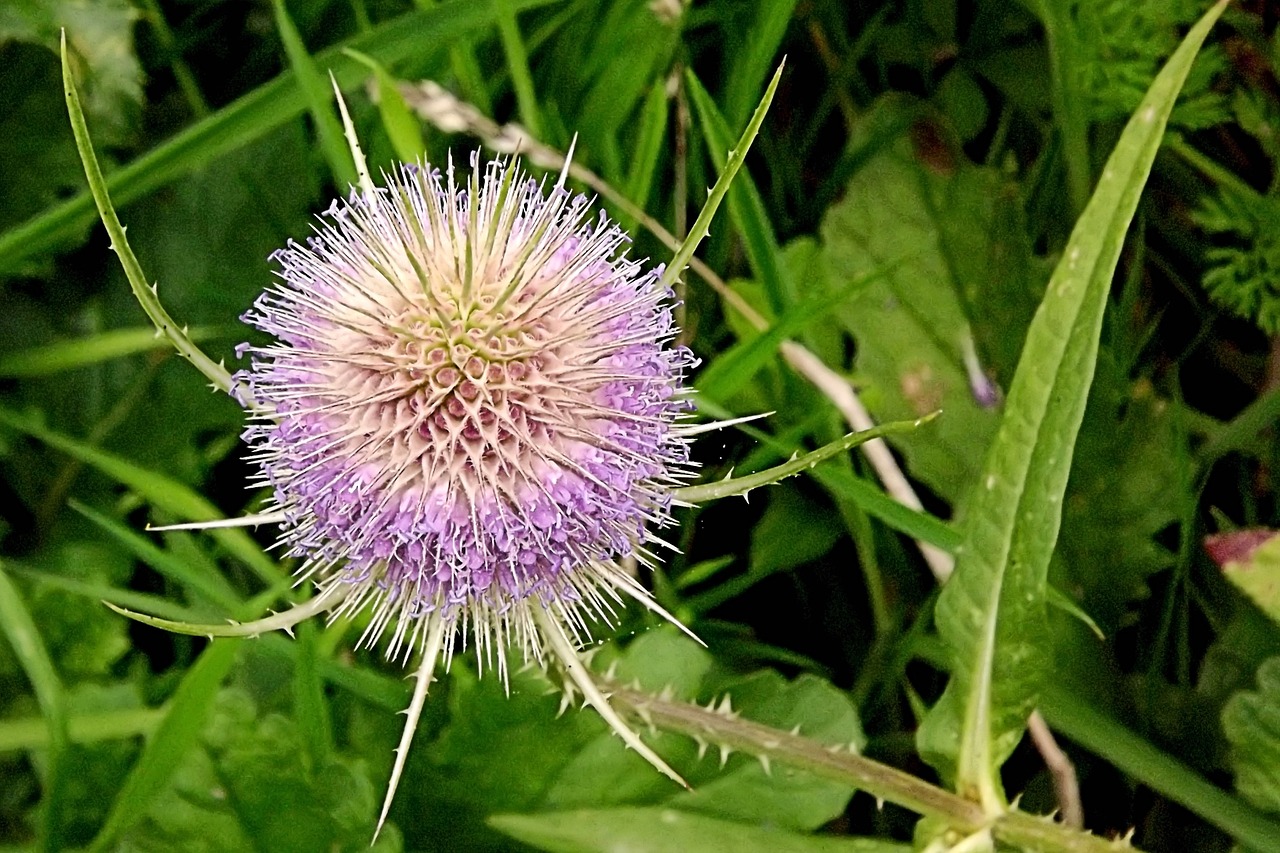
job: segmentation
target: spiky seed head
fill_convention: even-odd
[[[446,658],[460,635],[506,672],[503,649],[512,644],[539,659],[545,644],[528,608],[542,607],[577,638],[594,618],[610,619],[624,595],[652,602],[616,561],[632,554],[646,561],[654,532],[670,522],[670,490],[690,477],[688,440],[678,421],[690,407],[683,380],[694,359],[685,348],[673,347],[672,294],[656,289],[661,273],[625,256],[626,235],[602,213],[593,217],[587,198],[531,178],[512,162],[473,160],[470,178],[459,184],[451,162],[445,172],[406,164],[387,176],[384,186],[331,206],[305,244],[292,242],[274,255],[279,279],[244,317],[275,342],[250,348],[251,366],[240,375],[257,414],[245,432],[259,476],[285,520],[282,544],[324,588],[349,587],[342,610],[373,609],[366,644],[390,631],[389,656],[422,644],[425,617],[447,621]]]

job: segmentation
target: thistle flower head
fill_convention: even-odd
[[[625,257],[626,235],[603,214],[591,218],[588,199],[529,177],[510,161],[473,162],[471,177],[460,185],[452,169],[400,166],[381,188],[333,205],[306,244],[292,243],[275,254],[279,278],[245,318],[276,341],[252,348],[252,365],[241,376],[259,412],[245,433],[262,482],[272,490],[288,553],[302,559],[302,572],[342,597],[341,611],[372,609],[366,643],[390,630],[389,655],[422,645],[428,622],[443,621],[446,658],[460,635],[505,669],[503,650],[510,644],[540,658],[544,640],[529,608],[551,609],[576,638],[591,618],[610,618],[621,593],[647,601],[646,594],[615,562],[625,556],[646,557],[645,543],[669,520],[670,488],[688,477],[688,440],[676,422],[689,405],[681,384],[692,355],[668,344],[674,332],[670,296],[655,287],[662,272]]]

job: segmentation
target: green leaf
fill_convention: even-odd
[[[1078,221],[1030,329],[1000,427],[968,510],[965,541],[956,570],[938,600],[935,620],[953,658],[952,678],[937,705],[929,712],[917,736],[921,753],[955,779],[957,790],[994,814],[1006,809],[999,768],[1018,741],[1049,669],[1050,641],[1045,610],[1047,569],[1059,529],[1063,494],[1095,364],[1103,311],[1124,238],[1159,147],[1171,108],[1202,42],[1227,4],[1221,2],[1200,20],[1153,83],[1118,141],[1089,204]]]
[[[766,294],[773,312],[781,313],[795,302],[794,288],[782,265],[781,253],[763,201],[749,173],[744,170],[729,189],[728,200],[730,217],[736,229],[742,236],[750,265]],[[687,73],[688,88],[712,159],[718,170],[723,171],[732,137],[732,132],[710,96],[690,69]]]
[[[1259,809],[1280,814],[1280,658],[1270,658],[1257,671],[1257,691],[1242,691],[1233,695],[1223,710],[1222,719],[1224,733],[1232,747],[1230,759],[1236,778],[1236,787],[1241,796]]]
[[[390,75],[382,65],[372,58],[356,51],[348,49],[344,53],[368,67],[374,74],[376,82],[378,108],[384,131],[387,135],[399,160],[406,163],[416,163],[425,157],[426,146],[420,120],[409,109],[401,92],[398,81]]]
[[[870,429],[844,436],[802,456],[798,456],[785,463],[748,475],[716,482],[682,487],[672,491],[676,501],[698,503],[737,495],[748,496],[752,489],[770,485],[813,468],[824,461],[859,446],[867,441],[915,429],[934,420],[934,414],[913,420],[881,424]]]
[[[534,88],[525,44],[516,20],[516,5],[514,0],[488,0],[495,17],[516,96],[520,118],[526,128],[535,139],[545,141],[538,102]]]
[[[73,132],[91,193],[111,242],[135,296],[158,332],[170,340],[176,350],[210,380],[214,387],[231,393],[233,381],[223,366],[214,362],[190,339],[187,327],[178,325],[159,302],[155,285],[149,283],[125,236],[125,230],[118,217],[106,189],[106,184],[89,137],[64,40],[62,55],[63,87]]]
[[[1108,712],[1092,706],[1080,688],[1052,682],[1045,690],[1041,709],[1051,727],[1097,755],[1158,793],[1187,808],[1242,843],[1260,852],[1272,850],[1280,833],[1280,820],[1263,813],[1202,776],[1182,761],[1147,740],[1137,732],[1121,724]]]
[[[737,43],[726,52],[729,68],[725,78],[725,113],[728,128],[738,128],[746,119],[752,102],[760,88],[768,77],[768,73],[792,19],[797,4],[796,0],[774,0],[774,2],[756,4],[752,7],[743,7],[743,13],[755,12],[753,18],[747,26],[730,28],[726,35]]]
[[[722,768],[717,744],[710,744],[705,756],[685,737],[662,733],[654,739],[655,748],[692,784],[693,792],[678,791],[651,771],[635,754],[624,750],[618,740],[602,732],[558,772],[558,781],[545,792],[544,807],[559,809],[629,804],[661,803],[688,810],[798,830],[814,830],[841,813],[853,791],[849,786],[802,772],[763,767],[753,756],[732,755]],[[725,674],[704,650],[671,628],[648,631],[629,646],[611,667],[619,683],[637,683],[653,693],[663,690],[690,701],[728,703],[735,713],[784,731],[799,726],[802,734],[821,743],[862,745],[865,740],[855,711],[847,696],[819,678],[807,675],[790,682],[772,670],[743,675]],[[608,790],[601,790],[597,780],[612,779]]]
[[[165,476],[142,468],[126,460],[57,433],[1,407],[0,424],[30,435],[59,450],[96,468],[109,477],[136,491],[150,503],[186,521],[204,521],[220,518],[220,513],[214,505],[190,488]],[[254,571],[265,582],[274,586],[284,574],[243,529],[212,529],[208,534]]]
[[[780,65],[775,73],[738,142],[728,153],[724,165],[697,218],[667,267],[658,285],[659,289],[671,287],[683,272],[698,246],[708,233],[711,221],[741,168],[769,109],[781,78],[785,66]]]
[[[879,421],[900,420],[940,409],[946,413],[926,435],[903,434],[890,441],[904,454],[909,472],[954,504],[960,504],[978,477],[982,458],[998,421],[998,413],[976,401],[965,362],[965,342],[974,338],[961,293],[976,279],[995,270],[963,271],[960,264],[983,264],[995,254],[988,224],[995,187],[994,173],[971,166],[958,166],[955,176],[933,175],[901,142],[864,164],[847,187],[844,199],[830,208],[821,226],[826,277],[833,289],[893,264],[892,270],[832,313],[858,343],[854,371],[864,404]],[[964,251],[951,250],[959,242]]]
[[[1097,372],[1077,442],[1062,517],[1062,527],[1051,578],[1111,633],[1122,625],[1134,601],[1148,596],[1147,578],[1173,564],[1176,556],[1154,538],[1179,520],[1191,498],[1184,480],[1191,464],[1178,429],[1178,405],[1156,396],[1149,381],[1127,382],[1105,349],[1100,352]]]
[[[603,850],[642,850],[648,853],[685,853],[689,851],[733,850],[737,853],[908,853],[910,846],[882,840],[829,836],[808,836],[765,825],[749,825],[664,808],[618,808],[529,815],[496,815],[490,818],[489,824],[517,840],[543,850],[565,853],[586,853]]]
[[[675,733],[645,737],[694,787],[695,793],[687,794],[660,775],[610,733],[595,715],[570,709],[556,719],[560,698],[540,671],[513,673],[509,696],[496,677],[477,678],[455,662],[448,693],[448,717],[431,743],[423,744],[422,732],[411,754],[399,799],[391,814],[406,833],[407,847],[421,847],[446,832],[456,847],[474,850],[507,850],[511,845],[483,824],[491,814],[629,806],[665,806],[799,830],[812,830],[842,813],[853,789],[846,783],[832,782],[775,765],[767,775],[755,757],[734,754],[723,769],[716,743],[701,758],[696,743]],[[669,688],[674,696],[704,703],[729,695],[734,711],[788,731],[799,724],[802,733],[832,745],[864,742],[854,707],[843,692],[812,676],[789,681],[769,671],[744,676],[723,671],[703,648],[668,626],[646,632],[621,651],[610,645],[601,649],[596,669],[610,669],[621,683],[639,682],[646,691]]]
[[[66,767],[63,760],[69,743],[67,710],[63,687],[38,630],[18,590],[0,565],[0,630],[7,639],[30,682],[48,726],[48,765],[45,773],[44,812],[40,836],[40,850],[55,851],[61,849],[62,802]]]
[[[1272,531],[1239,531],[1214,537],[1221,549],[1233,536],[1242,541],[1240,551],[1221,561],[1221,568],[1225,577],[1275,622],[1280,623],[1280,535]]]

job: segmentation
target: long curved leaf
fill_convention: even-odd
[[[1119,139],[1089,203],[1077,223],[1030,328],[1001,423],[971,505],[956,572],[939,597],[935,620],[953,658],[952,677],[941,700],[929,713],[918,735],[921,753],[946,774],[954,773],[957,792],[979,801],[992,815],[1006,808],[998,770],[1019,739],[1050,666],[1051,641],[1047,624],[1047,568],[1060,528],[1061,508],[1075,444],[1095,366],[1103,312],[1124,239],[1158,150],[1170,112],[1201,44],[1227,4],[1222,0],[1198,22],[1156,78]]]

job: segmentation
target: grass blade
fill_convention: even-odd
[[[221,512],[209,501],[182,483],[141,467],[129,461],[62,435],[4,408],[0,408],[0,424],[24,433],[93,467],[143,496],[149,503],[185,521],[203,521],[221,518]],[[211,529],[208,534],[232,555],[243,562],[269,586],[275,586],[285,578],[280,568],[242,528]]]
[[[169,346],[168,342],[158,335],[153,327],[114,329],[85,337],[59,341],[42,346],[5,354],[0,359],[0,378],[30,378],[46,376]],[[197,328],[189,331],[188,336],[193,342],[218,337],[228,337],[231,333],[231,329]]]
[[[315,127],[319,142],[335,182],[345,195],[345,189],[357,185],[355,167],[343,137],[342,128],[332,110],[333,92],[331,85],[314,58],[310,55],[285,5],[284,0],[273,0],[273,9],[277,28],[290,64]]]
[[[48,733],[48,765],[46,773],[46,786],[42,799],[43,810],[39,850],[54,851],[62,849],[60,839],[65,783],[65,755],[69,744],[68,715],[63,687],[39,633],[18,590],[4,569],[0,566],[0,627],[31,684],[44,718]]]
[[[213,699],[234,661],[241,639],[219,639],[209,644],[194,665],[187,671],[167,707],[166,713],[131,771],[113,804],[104,825],[90,847],[91,851],[103,851],[114,848],[122,835],[145,815],[156,795],[162,791],[176,768],[196,742],[212,707]]]

